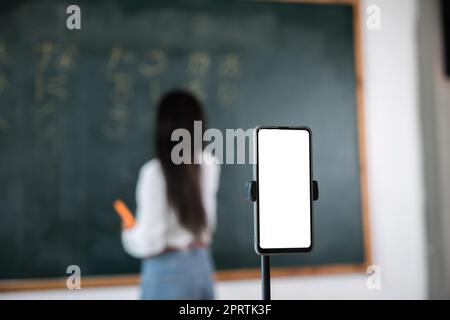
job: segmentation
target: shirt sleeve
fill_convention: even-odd
[[[217,193],[219,188],[220,180],[220,166],[217,158],[209,154],[205,154],[204,159],[206,160],[204,165],[205,169],[204,184],[206,189],[204,201],[205,207],[206,212],[207,210],[208,221],[208,225],[211,232],[215,232],[217,221]]]
[[[162,252],[166,246],[165,235],[168,227],[167,214],[164,210],[165,189],[164,182],[158,169],[155,162],[151,162],[143,167],[140,172],[136,189],[136,223],[134,227],[130,229],[126,229],[122,231],[122,241],[125,251],[136,258],[143,258],[157,254]]]

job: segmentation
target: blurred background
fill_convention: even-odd
[[[450,299],[450,185],[450,4],[448,0],[248,1],[121,1],[75,2],[81,11],[80,30],[68,21],[67,1],[14,1],[0,6],[0,299],[134,299],[138,297],[139,261],[126,255],[120,241],[120,222],[112,207],[113,200],[122,199],[135,211],[135,186],[140,167],[154,155],[153,132],[155,106],[161,94],[173,88],[185,88],[196,94],[206,107],[209,127],[221,129],[251,128],[257,125],[307,125],[313,130],[314,178],[320,182],[321,197],[315,206],[313,252],[273,258],[273,299]],[[218,299],[256,299],[260,298],[259,259],[253,249],[252,205],[244,198],[243,185],[253,177],[251,165],[224,164],[218,196],[218,227],[213,244]],[[74,270],[67,267],[76,265],[81,272],[81,290],[66,289],[66,280]]]

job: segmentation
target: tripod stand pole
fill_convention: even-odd
[[[270,300],[271,298],[271,294],[270,281],[271,283],[270,276],[270,256],[266,255],[262,255],[261,258],[261,275],[262,295],[262,299],[265,300]]]

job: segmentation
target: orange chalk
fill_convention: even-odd
[[[118,199],[119,200],[114,201],[113,205],[117,213],[121,218],[123,223],[124,228],[127,229],[132,228],[135,224],[136,222],[134,216],[126,205],[122,200]]]

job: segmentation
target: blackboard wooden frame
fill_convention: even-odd
[[[362,56],[362,13],[360,0],[259,0],[263,1],[285,3],[306,3],[326,5],[336,4],[341,5],[350,5],[353,10],[353,19],[356,85],[355,92],[357,111],[357,121],[359,152],[363,234],[365,262],[358,264],[338,264],[309,267],[300,267],[272,268],[271,277],[284,277],[357,273],[365,273],[368,266],[372,264],[371,240],[370,231],[369,197],[368,192],[366,147],[364,93],[364,74]],[[47,279],[0,280],[0,292],[33,290],[66,289],[66,279]],[[139,284],[139,275],[133,275],[83,276],[82,288],[93,287],[124,286]],[[260,270],[256,268],[216,271],[216,280],[221,281],[252,279],[258,279],[260,275]]]

